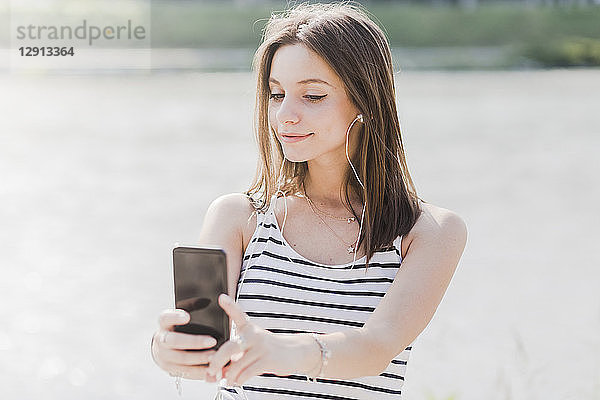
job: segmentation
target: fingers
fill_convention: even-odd
[[[209,363],[207,371],[207,382],[211,382],[222,373],[231,377],[227,379],[238,379],[239,374],[250,365],[257,362],[264,350],[264,343],[269,333],[249,322],[249,317],[234,300],[225,294],[221,294],[218,299],[220,305],[225,311],[236,325],[236,330],[239,336],[238,340],[234,339],[230,340],[220,347]],[[224,366],[231,361],[227,367]]]
[[[228,341],[219,348],[210,361],[207,372],[209,375],[216,376],[223,371],[223,367],[230,361],[233,355],[242,352],[242,350],[239,343],[232,341]]]
[[[208,382],[214,381],[215,377],[219,378],[225,372],[229,372],[231,365],[224,372],[224,367],[230,360],[243,362],[233,372],[237,376],[258,359],[258,355],[254,355],[250,358],[243,357],[244,351],[248,349],[248,343],[253,341],[253,329],[245,329],[244,336],[246,340],[245,348],[241,348],[241,343],[236,341],[228,341],[216,351],[207,349],[215,346],[216,340],[209,336],[188,334],[174,331],[174,326],[188,324],[190,317],[189,313],[181,309],[165,310],[159,317],[160,330],[155,334],[155,351],[153,351],[161,368],[170,373],[192,379],[202,379]],[[219,304],[236,325],[237,329],[241,329],[248,324],[249,319],[246,313],[227,294],[222,294],[219,298]],[[201,365],[207,363],[209,367]]]
[[[235,386],[243,384],[248,379],[252,377],[252,372],[256,369],[251,367],[261,356],[262,352],[256,349],[249,349],[239,361],[233,359],[231,364],[228,368],[224,376],[230,384]],[[247,372],[247,368],[251,368]]]
[[[153,351],[156,359],[162,362],[180,363],[186,365],[195,365],[208,363],[208,356],[214,354],[216,350],[206,350],[215,346],[217,342],[213,337],[202,335],[194,335],[170,331],[161,330],[155,333],[154,347]]]
[[[167,310],[162,313],[159,318],[160,329],[154,335],[154,340],[152,350],[152,354],[157,364],[164,370],[172,375],[179,375],[191,379],[205,379],[207,366],[211,358],[215,354],[216,350],[206,350],[215,346],[217,342],[213,337],[205,335],[196,335],[178,332],[173,331],[174,326],[188,324],[190,316],[186,311],[179,309]]]
[[[189,322],[190,316],[185,310],[177,309],[167,310],[163,311],[159,317],[159,326],[164,330],[173,330],[174,325],[183,325]]]
[[[199,351],[173,350],[168,350],[163,352],[161,358],[164,363],[181,365],[190,366],[196,366],[203,365],[207,366],[209,362],[215,353],[215,350]]]
[[[184,350],[201,350],[208,349],[216,345],[217,341],[213,337],[204,335],[198,335],[169,331],[161,331],[158,338],[160,344],[173,349]]]
[[[225,294],[221,294],[218,299],[220,305],[223,309],[235,323],[237,328],[241,328],[248,323],[249,319],[247,315],[241,308],[232,298]]]
[[[253,377],[261,374],[265,370],[264,361],[263,359],[259,359],[253,363],[243,370],[237,378],[235,378],[235,384],[236,386],[244,384],[248,380]]]

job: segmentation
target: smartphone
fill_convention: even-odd
[[[218,296],[222,293],[228,293],[226,254],[222,249],[201,247],[174,247],[173,252],[173,263],[175,298],[176,308],[185,310],[192,316],[188,324],[175,326],[174,331],[193,334],[209,335],[217,339],[216,349],[229,339],[229,317],[218,303]]]

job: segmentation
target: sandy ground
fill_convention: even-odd
[[[3,399],[159,399],[178,398],[171,378],[152,364],[148,345],[160,311],[173,305],[170,249],[174,242],[195,243],[208,203],[221,194],[245,189],[254,171],[255,155],[251,133],[253,82],[250,73],[228,74],[186,74],[87,76],[42,76],[0,75],[0,322],[0,392]],[[469,239],[462,261],[438,311],[415,345],[409,364],[404,394],[406,400],[469,399],[503,400],[516,399],[600,399],[600,316],[598,232],[600,194],[597,155],[600,145],[600,70],[595,70],[509,72],[401,72],[397,77],[398,103],[409,165],[422,197],[432,203],[458,212],[468,223]],[[186,381],[182,398],[211,399],[215,385]]]

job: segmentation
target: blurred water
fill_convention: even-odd
[[[177,397],[172,379],[152,364],[148,345],[160,311],[172,305],[171,247],[174,242],[193,243],[198,235],[204,213],[210,201],[221,194],[245,189],[254,171],[256,153],[251,134],[253,83],[251,73],[203,74],[169,74],[97,76],[37,76],[0,75],[0,261],[3,273],[0,283],[0,391],[2,399],[137,399]],[[431,203],[457,211],[469,225],[469,240],[459,268],[436,315],[416,343],[406,377],[405,399],[533,399],[600,399],[600,314],[598,238],[599,167],[596,155],[600,142],[600,70],[511,72],[403,72],[397,76],[398,102],[409,166],[422,197]],[[214,384],[185,381],[183,398],[212,398]]]

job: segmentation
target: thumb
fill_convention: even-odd
[[[226,294],[221,294],[218,299],[220,305],[234,322],[239,329],[248,322],[248,316],[234,300]]]

